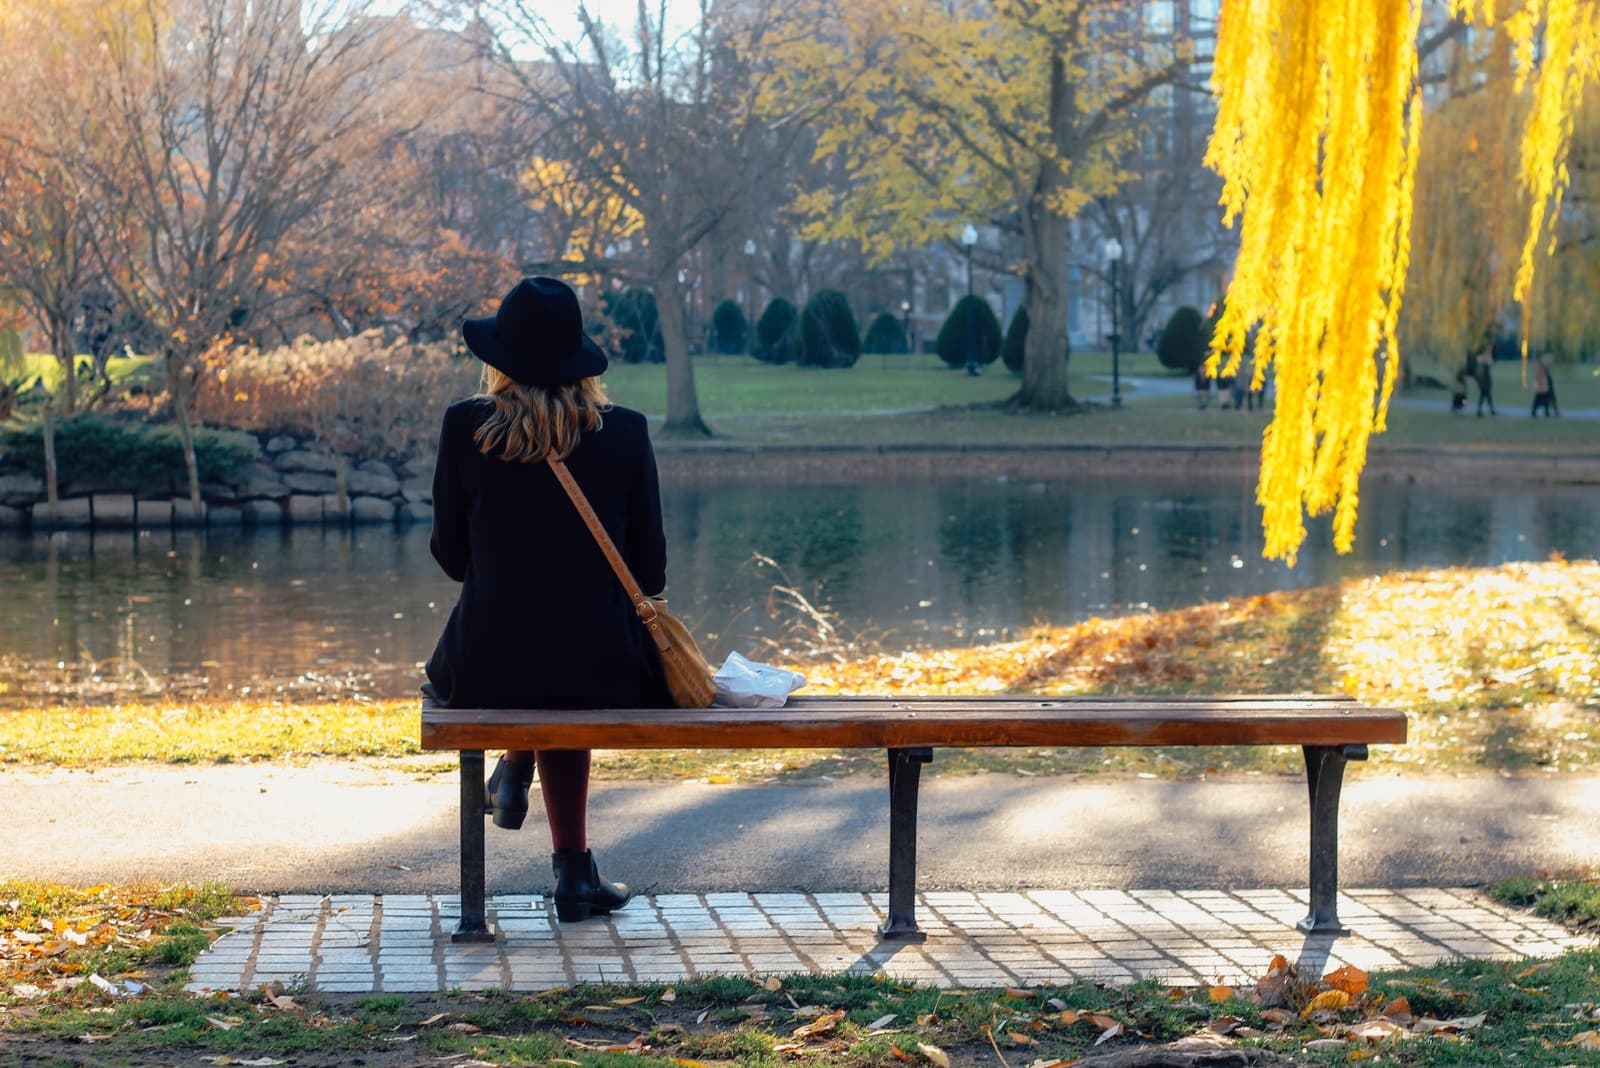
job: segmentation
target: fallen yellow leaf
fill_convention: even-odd
[[[919,1053],[937,1068],[951,1068],[951,1062],[946,1052],[936,1046],[923,1043],[919,1043],[917,1047]]]
[[[1300,1014],[1301,1018],[1305,1018],[1319,1011],[1339,1011],[1345,1009],[1350,1004],[1350,995],[1342,990],[1335,989],[1321,992],[1312,998]]]
[[[832,1031],[844,1018],[846,1014],[845,1010],[841,1009],[825,1014],[808,1023],[796,1028],[792,1034],[792,1038],[804,1040]]]

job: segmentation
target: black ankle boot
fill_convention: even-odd
[[[529,808],[529,794],[534,775],[534,763],[530,760],[525,768],[508,764],[503,755],[498,761],[486,785],[485,810],[492,813],[492,821],[498,827],[515,830],[522,826]]]
[[[556,880],[554,895],[557,917],[562,922],[580,922],[594,915],[606,915],[626,904],[631,895],[626,884],[608,882],[601,877],[591,852],[555,852],[551,858]]]

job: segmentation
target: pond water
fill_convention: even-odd
[[[1345,557],[1331,551],[1325,522],[1316,523],[1295,569],[1260,559],[1261,533],[1250,481],[1048,481],[962,479],[851,486],[667,486],[665,493],[671,599],[717,662],[731,648],[771,658],[774,642],[798,649],[828,638],[861,639],[887,648],[1000,641],[1033,625],[1168,608],[1404,568],[1593,556],[1600,547],[1600,493],[1551,489],[1516,492],[1378,484],[1363,489],[1357,548]],[[303,690],[391,697],[414,693],[424,661],[453,602],[455,588],[430,560],[426,525],[404,529],[65,534],[0,538],[0,665],[0,703],[13,704],[54,693]],[[803,595],[810,612],[783,589]]]

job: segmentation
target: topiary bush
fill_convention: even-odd
[[[180,437],[174,425],[156,425],[113,419],[98,413],[84,413],[59,419],[54,430],[59,482],[65,492],[77,487],[121,487],[131,491],[162,488],[177,492],[188,484]],[[257,441],[246,433],[197,427],[193,432],[199,480],[237,484],[243,469],[259,455]],[[10,464],[42,478],[45,471],[42,427],[36,426],[0,430],[0,447]]]
[[[909,348],[907,336],[901,321],[885,310],[879,313],[870,323],[863,342],[864,352],[899,355],[907,353]]]
[[[859,358],[862,348],[860,333],[847,298],[838,290],[824,289],[815,294],[807,303],[800,317],[798,360],[802,365],[825,368],[846,368],[854,365]]]
[[[737,303],[730,299],[724,299],[713,310],[711,348],[715,353],[726,355],[744,354],[749,348],[749,326],[743,311]]]
[[[615,294],[607,293],[601,298],[606,315],[619,329],[621,336],[615,347],[625,363],[663,362],[665,358],[655,297],[649,290],[631,288]]]
[[[962,368],[969,360],[968,337],[969,321],[972,334],[970,358],[979,365],[991,364],[999,355],[1001,346],[1001,332],[997,317],[988,301],[975,295],[961,297],[948,315],[937,336],[936,353],[951,367]]]
[[[1025,307],[1019,307],[1005,334],[1001,352],[1002,361],[1009,370],[1019,374],[1023,372],[1025,364],[1025,349],[1030,326],[1030,318]]]
[[[752,354],[759,360],[770,363],[781,364],[792,362],[795,356],[798,311],[790,301],[780,297],[772,299],[756,323],[756,342]]]
[[[1205,359],[1210,338],[1203,316],[1195,307],[1184,305],[1172,313],[1157,339],[1156,353],[1162,365],[1173,370],[1193,373]]]

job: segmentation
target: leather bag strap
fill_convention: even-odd
[[[611,538],[564,462],[552,455],[547,458],[548,464],[582,518],[634,605],[637,613],[647,624],[658,646],[663,649],[667,648],[667,638],[654,623],[657,615],[657,608],[641,590]]]

